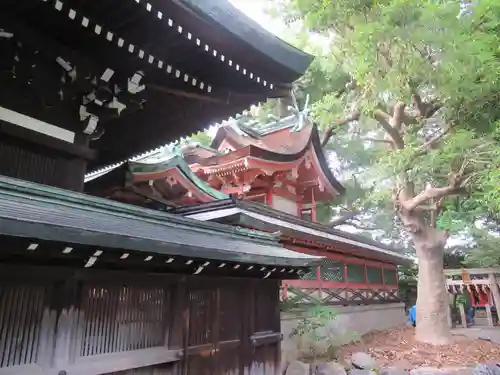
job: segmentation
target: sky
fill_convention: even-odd
[[[241,11],[251,18],[257,22],[266,29],[278,36],[285,27],[281,21],[274,19],[265,13],[264,9],[269,0],[229,0],[230,4],[231,3]]]

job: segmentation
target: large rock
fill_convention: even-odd
[[[317,364],[314,369],[313,374],[316,375],[346,375],[345,367],[340,364],[335,362],[330,362],[332,363]]]
[[[288,366],[286,370],[285,375],[309,375],[309,365],[300,361],[292,361]]]
[[[356,352],[351,355],[351,362],[354,368],[359,369],[364,369],[369,370],[378,369],[378,365],[374,358],[372,357],[368,354],[364,352]]]

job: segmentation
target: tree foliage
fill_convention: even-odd
[[[500,217],[500,174],[498,170],[500,163],[499,133],[500,107],[498,103],[500,88],[500,3],[494,0],[483,0],[467,4],[454,0],[283,0],[273,2],[285,19],[300,24],[323,38],[325,52],[298,86],[311,88],[315,98],[313,108],[315,120],[325,131],[324,146],[335,151],[339,171],[347,182],[357,187],[357,196],[346,197],[345,208],[352,224],[356,225],[356,215],[385,213],[386,218],[394,219],[392,228],[404,230],[399,238],[415,247],[419,262],[419,285],[428,295],[428,304],[417,303],[421,323],[417,328],[417,337],[427,342],[442,343],[450,338],[444,311],[443,291],[436,290],[443,264],[443,250],[450,233],[474,233],[478,222],[497,223]]]
[[[438,215],[424,214],[431,224],[455,234],[465,230],[479,217],[497,221],[500,201],[498,136],[500,109],[496,104],[500,86],[499,19],[500,5],[492,0],[470,4],[466,9],[460,1],[391,0],[379,1],[282,0],[274,3],[285,19],[300,19],[309,30],[324,36],[327,49],[315,62],[304,78],[299,83],[299,87],[313,91],[315,120],[324,128],[335,133],[326,147],[335,151],[338,161],[338,172],[343,173],[348,185],[356,185],[352,177],[362,180],[363,193],[351,198],[348,207],[369,207],[387,211],[393,209],[393,181],[404,172],[414,185],[415,192],[424,190],[426,186],[449,187],[453,185],[460,195],[451,194],[439,203]],[[400,131],[404,147],[389,150],[392,141],[381,123],[391,121],[394,107],[398,103],[405,105]],[[362,114],[356,121],[343,121],[354,112]]]

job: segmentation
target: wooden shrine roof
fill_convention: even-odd
[[[28,238],[34,241],[53,241],[64,242],[70,246],[83,245],[101,249],[109,249],[119,257],[121,253],[129,250],[168,258],[177,256],[251,264],[291,267],[304,267],[314,263],[322,258],[295,253],[280,246],[272,235],[214,223],[205,223],[176,215],[119,203],[86,195],[15,179],[0,177],[0,235],[14,237]]]
[[[157,195],[168,205],[172,205],[172,200],[179,192],[182,196],[190,191],[203,202],[230,198],[229,195],[211,187],[208,183],[200,178],[194,173],[181,155],[172,153],[150,162],[130,161],[98,173],[90,174],[85,181],[85,192],[96,196],[107,197],[116,189],[130,189],[152,199]],[[148,184],[147,190],[144,190],[144,184]]]
[[[310,121],[300,129],[293,129],[299,124],[296,116],[290,116],[270,124],[263,125],[262,129],[243,126],[231,121],[225,124],[219,128],[210,148],[190,148],[186,151],[189,164],[198,164],[202,166],[213,166],[222,165],[241,158],[250,156],[268,161],[287,162],[298,160],[304,156],[308,151],[312,152],[317,160],[320,170],[316,172],[324,175],[327,182],[339,194],[343,194],[345,189],[332,173],[321,145],[321,140],[317,126]],[[235,150],[223,153],[219,149],[226,142]],[[207,157],[211,153],[213,155]]]
[[[129,105],[117,115],[100,115],[99,124],[106,131],[91,142],[91,148],[99,150],[98,160],[89,165],[91,170],[122,161],[202,129],[211,123],[223,120],[267,98],[286,95],[292,82],[302,75],[312,61],[311,56],[294,48],[265,30],[236,9],[226,0],[109,0],[91,1],[69,0],[3,0],[0,4],[0,18],[3,28],[35,53],[39,52],[54,62],[58,58],[69,63],[69,69],[76,67],[78,81],[101,76],[109,69],[114,71],[110,87],[119,87],[118,101]],[[143,77],[144,91],[130,96],[126,83],[139,71]],[[52,123],[45,118],[49,113],[26,113],[18,109],[21,113]],[[55,119],[54,125],[65,127],[66,121]],[[80,124],[78,108],[75,104],[75,122]]]
[[[303,220],[297,217],[256,202],[231,198],[226,200],[174,208],[170,212],[204,221],[212,221],[253,228],[269,232],[279,232],[283,238],[293,240],[306,239],[310,244],[314,242],[325,245],[327,249],[344,252],[357,256],[384,261],[396,264],[411,264],[413,260],[397,252],[394,248],[360,235],[349,233],[320,224]]]

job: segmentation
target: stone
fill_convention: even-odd
[[[473,371],[471,368],[463,367],[451,367],[445,368],[425,367],[425,366],[414,369],[410,371],[410,375],[473,375]],[[484,375],[500,375],[500,374],[481,374]]]
[[[500,375],[500,365],[495,363],[488,363],[484,364],[481,364],[476,366],[472,371],[473,375]]]
[[[345,367],[338,363],[334,362],[329,363],[317,364],[315,367],[314,371],[312,373],[315,375],[346,375]]]
[[[405,370],[408,372],[415,367],[409,360],[405,359],[399,359],[391,364],[391,366],[386,367],[389,369],[398,369]]]
[[[377,371],[366,369],[353,369],[349,371],[349,375],[378,375]]]
[[[417,368],[410,371],[410,375],[445,375],[445,373],[443,369],[441,369],[433,367],[426,366],[422,366],[422,367]]]
[[[380,374],[381,375],[409,375],[409,371],[404,369],[405,368],[394,366],[390,367],[389,367],[381,369]]]
[[[292,361],[287,367],[285,374],[286,375],[309,375],[309,365],[300,361]]]
[[[378,365],[374,358],[372,357],[368,354],[364,352],[356,352],[351,355],[351,362],[354,368],[359,369],[368,369],[366,370],[378,369]]]

